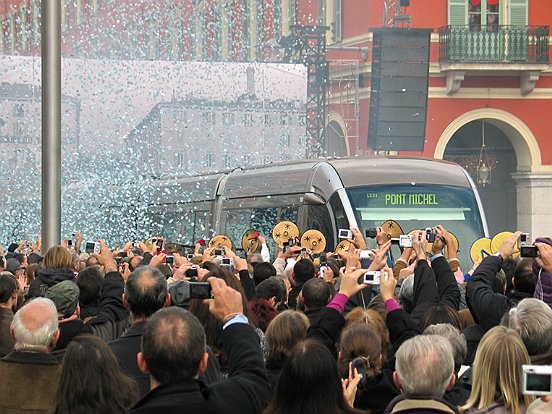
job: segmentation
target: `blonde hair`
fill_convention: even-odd
[[[68,250],[61,246],[53,246],[47,251],[44,257],[43,264],[43,268],[67,268],[71,267],[72,263],[72,259],[71,255]]]
[[[520,403],[522,397],[527,408],[536,398],[529,396],[522,396],[521,388],[522,384],[522,365],[531,363],[526,349],[519,335],[514,330],[501,326],[496,326],[487,332],[482,339],[477,350],[473,367],[473,382],[471,394],[465,405],[460,408],[465,411],[473,407],[479,409],[487,406],[495,402],[501,402],[510,414],[521,414]]]
[[[345,318],[347,327],[355,323],[364,323],[373,328],[381,339],[381,351],[385,361],[387,358],[387,349],[390,343],[389,336],[389,332],[384,321],[378,312],[372,309],[365,309],[361,307],[356,307],[349,312]]]
[[[294,346],[303,340],[307,338],[307,331],[309,327],[309,319],[302,312],[291,310],[286,310],[275,317],[270,323],[266,331],[266,338],[269,350],[269,360],[276,361],[283,361],[289,357]]]

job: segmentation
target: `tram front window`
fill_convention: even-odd
[[[484,230],[479,209],[473,191],[467,188],[437,185],[386,185],[382,186],[371,186],[352,188],[348,189],[348,194],[363,234],[366,229],[377,227],[387,220],[396,220],[405,234],[413,230],[420,230],[438,225],[442,225],[459,239],[459,250],[458,255],[463,268],[469,268],[471,262],[469,251],[472,243],[477,239],[484,236]],[[398,249],[392,252],[395,260],[400,253]]]

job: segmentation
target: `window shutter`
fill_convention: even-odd
[[[468,9],[467,4],[468,0],[448,0],[448,25],[461,26],[467,25],[467,11]]]
[[[509,25],[524,26],[528,25],[528,0],[509,0],[509,12],[508,14],[509,18]]]

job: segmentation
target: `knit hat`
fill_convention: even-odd
[[[23,265],[22,267],[21,264],[18,259],[14,258],[7,259],[6,270],[12,273],[14,273],[16,270],[23,269]]]
[[[78,303],[79,293],[79,289],[76,283],[69,280],[65,280],[49,288],[46,292],[45,297],[53,301],[58,312],[62,314],[64,318],[70,317],[75,311]]]

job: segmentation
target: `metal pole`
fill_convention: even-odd
[[[42,0],[41,5],[42,22],[41,26],[42,82],[42,241],[43,251],[60,243],[61,237],[61,51],[60,47],[61,41],[61,9],[59,0]]]

